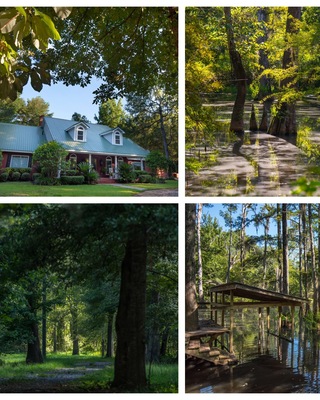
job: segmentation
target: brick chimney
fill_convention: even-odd
[[[44,115],[41,115],[39,118],[39,125],[40,127],[43,126],[44,119]]]

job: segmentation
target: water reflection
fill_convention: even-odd
[[[213,105],[218,115],[224,123],[226,130],[222,130],[207,138],[205,143],[200,143],[195,140],[195,145],[188,148],[185,161],[192,160],[202,165],[198,174],[190,170],[186,172],[186,195],[191,196],[237,196],[241,195],[260,196],[291,196],[294,188],[292,184],[302,177],[306,177],[310,179],[318,179],[312,168],[316,163],[312,154],[319,152],[318,147],[320,143],[319,124],[320,109],[309,104],[301,103],[298,109],[299,127],[300,131],[306,127],[309,133],[308,138],[303,137],[303,143],[299,143],[300,149],[296,145],[296,136],[286,136],[282,137],[269,135],[262,132],[251,132],[247,131],[242,135],[233,135],[226,131],[228,126],[226,122],[230,116],[232,108],[230,103],[221,103]],[[247,103],[245,120],[249,121],[250,107]],[[212,160],[211,164],[205,161]]]
[[[266,333],[265,324],[259,332],[256,323],[239,324],[239,320],[234,341],[235,353],[239,361],[239,365],[233,366],[215,367],[208,362],[190,359],[186,363],[186,392],[203,393],[207,392],[218,393],[320,393],[320,359],[319,336],[313,336],[305,333],[302,324],[297,328],[295,338],[292,342]]]

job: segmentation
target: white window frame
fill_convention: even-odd
[[[84,142],[86,141],[85,134],[85,130],[83,126],[79,126],[75,128],[75,140],[77,141]],[[79,133],[80,131],[82,135],[82,139],[79,139]]]
[[[122,133],[118,131],[115,131],[113,134],[113,144],[116,145],[121,146],[123,144],[123,140]]]
[[[29,166],[29,162],[30,156],[24,155],[11,155],[10,164],[10,168],[28,168]],[[26,165],[13,166],[13,160],[15,159],[19,159],[20,161],[20,165],[22,159],[26,160]]]

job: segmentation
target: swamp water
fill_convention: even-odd
[[[247,131],[242,135],[232,135],[222,132],[216,135],[211,143],[200,143],[186,151],[186,160],[193,159],[204,162],[205,166],[197,174],[186,171],[186,195],[191,196],[291,196],[295,188],[294,183],[301,178],[320,179],[314,173],[315,162],[310,160],[310,153],[318,150],[320,143],[320,108],[318,104],[313,105],[302,102],[297,105],[297,117],[299,125],[301,131],[309,133],[303,137],[309,151],[309,155],[295,145],[296,137],[280,137],[261,132],[251,132]],[[229,127],[233,104],[229,102],[219,102],[208,106],[213,107],[220,121]],[[251,103],[246,104],[245,121],[249,124],[251,108]],[[261,112],[256,113],[258,121]]]
[[[208,362],[189,358],[186,362],[186,393],[320,393],[320,336],[308,335],[302,326],[297,323],[293,342],[275,336],[267,333],[265,325],[261,331],[258,330],[258,320],[252,317],[249,322],[238,315],[234,335],[234,349],[235,355],[239,362],[233,366],[222,366],[216,367]],[[275,326],[271,326],[270,332],[276,332]]]

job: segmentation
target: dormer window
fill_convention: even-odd
[[[84,128],[81,126],[80,126],[76,128],[76,140],[79,141],[84,141]]]
[[[115,132],[114,135],[114,142],[116,145],[120,145],[121,143],[121,134],[119,132]]]

